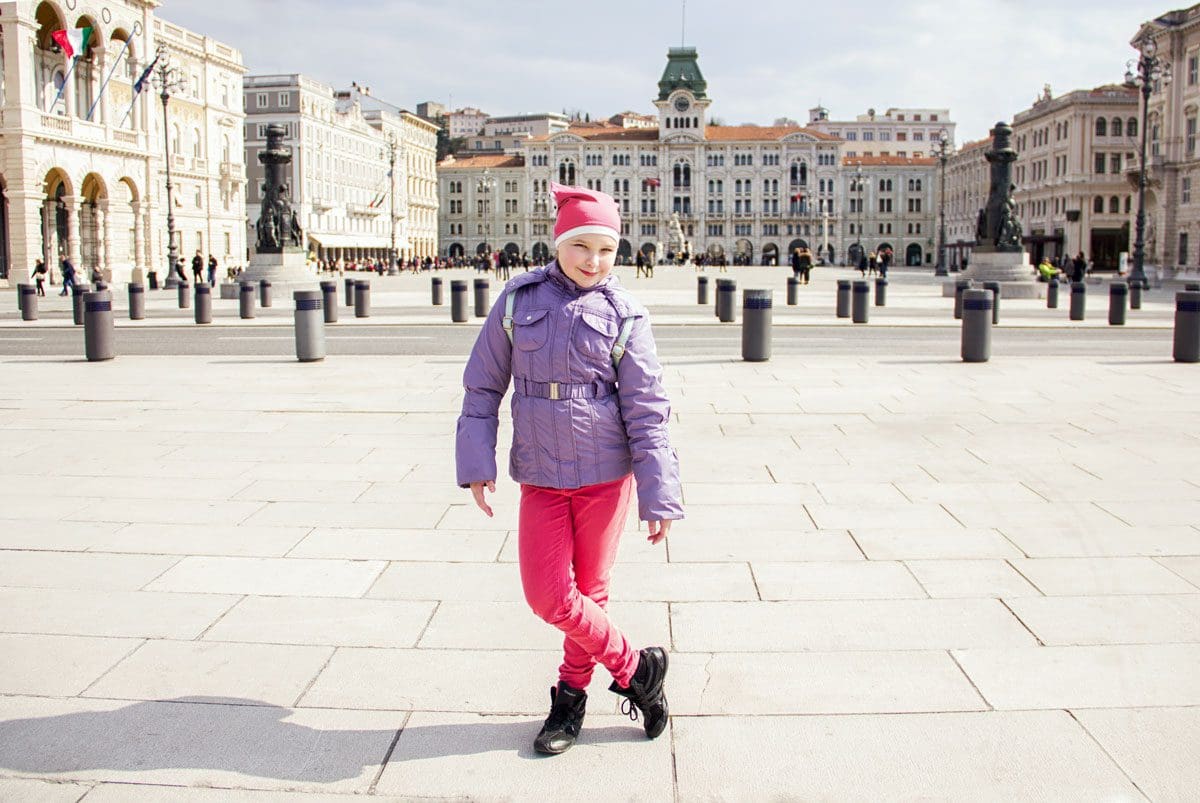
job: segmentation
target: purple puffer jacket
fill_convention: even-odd
[[[511,279],[497,299],[477,339],[464,372],[465,396],[457,427],[456,456],[458,485],[495,479],[499,404],[514,377],[512,404],[514,432],[509,472],[516,482],[565,490],[619,479],[633,471],[637,485],[640,520],[648,521],[683,519],[678,460],[668,438],[669,402],[665,395],[647,310],[609,276],[593,288],[581,289],[554,263]],[[597,397],[551,399],[519,392],[524,380],[533,383],[598,384]],[[622,320],[636,319],[617,372],[612,366],[611,354]],[[516,292],[512,345],[503,328],[506,296]],[[618,385],[615,394],[604,390],[606,382]]]

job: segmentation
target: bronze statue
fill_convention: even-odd
[[[1012,146],[1012,127],[1001,120],[993,129],[993,146],[984,156],[991,165],[991,176],[990,189],[986,207],[980,210],[976,234],[976,250],[999,252],[1020,252],[1022,248],[1022,226],[1017,216],[1012,196],[1015,186],[1012,182],[1013,163],[1017,158],[1017,153]]]
[[[264,166],[266,176],[260,217],[256,227],[257,233],[256,250],[260,253],[280,253],[287,247],[302,247],[303,236],[297,216],[291,206],[288,187],[283,177],[292,157],[291,149],[282,143],[286,130],[282,125],[272,124],[267,126],[267,146],[257,157]]]

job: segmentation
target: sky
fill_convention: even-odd
[[[806,123],[810,107],[824,104],[833,120],[850,120],[872,108],[881,113],[890,107],[949,108],[959,144],[986,137],[991,126],[1030,106],[1048,83],[1055,95],[1123,80],[1127,61],[1136,55],[1128,43],[1142,23],[1175,8],[1141,0],[966,0],[938,3],[871,0],[821,4],[784,0],[687,0],[644,0],[609,0],[603,3],[553,3],[525,0],[164,0],[158,16],[240,49],[250,74],[299,72],[340,89],[355,80],[383,100],[411,109],[426,99],[457,107],[475,106],[492,115],[579,109],[595,119],[626,110],[651,114],[669,46],[695,46],[712,101],[709,114],[727,124],[769,124],[782,116]]]

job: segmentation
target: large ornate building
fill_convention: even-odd
[[[635,249],[661,256],[683,250],[734,260],[784,262],[790,249],[803,246],[844,254],[840,187],[840,139],[798,126],[774,127],[711,125],[708,114],[711,101],[693,48],[671,48],[654,103],[658,110],[656,127],[627,127],[609,122],[571,126],[568,130],[529,139],[521,157],[472,157],[443,162],[439,171],[442,196],[441,237],[446,255],[475,253],[491,246],[547,258],[552,250],[553,213],[548,194],[550,181],[604,189],[621,203],[624,229],[619,251],[622,257],[631,258]],[[672,220],[676,218],[683,241],[672,240]]]
[[[56,274],[60,259],[69,256],[79,269],[99,268],[114,281],[126,281],[156,268],[164,276],[167,260],[164,138],[170,147],[177,242],[184,256],[196,250],[236,264],[245,260],[241,103],[242,58],[235,49],[156,18],[157,0],[115,0],[104,5],[46,0],[14,0],[0,5],[3,75],[0,133],[0,187],[5,195],[0,222],[1,269],[11,281],[25,281],[36,260],[43,258]],[[172,91],[165,137],[162,107],[153,85],[134,99],[132,86],[161,46],[182,83]],[[92,28],[92,35],[75,63],[53,40],[55,30]]]

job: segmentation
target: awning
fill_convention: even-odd
[[[389,249],[391,241],[389,237],[382,235],[359,233],[326,233],[309,231],[307,235],[309,240],[324,248],[358,248]],[[407,239],[398,235],[396,239],[396,249],[402,249],[408,247]]]

